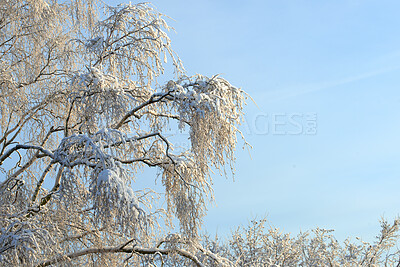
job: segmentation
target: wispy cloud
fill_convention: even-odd
[[[267,91],[262,94],[262,98],[267,101],[271,101],[282,100],[316,92],[331,89],[343,85],[359,81],[387,73],[400,69],[400,65],[396,65],[398,66],[393,66],[359,74],[354,75],[347,77],[341,79],[328,81],[324,81],[316,83],[302,84],[297,86],[293,86],[272,91]]]

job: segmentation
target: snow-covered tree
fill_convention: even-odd
[[[238,227],[227,240],[218,240],[218,238],[203,237],[203,247],[215,254],[224,257],[229,266],[258,266],[281,267],[304,266],[345,266],[349,267],[362,266],[375,267],[382,266],[400,266],[400,251],[398,247],[400,219],[395,219],[392,225],[384,219],[381,220],[381,230],[373,243],[366,242],[359,238],[355,240],[350,239],[346,239],[342,245],[337,241],[333,234],[333,230],[329,230],[317,228],[309,232],[305,232],[301,233],[296,236],[291,236],[290,233],[284,233],[277,228],[272,226],[267,227],[265,219],[258,220],[254,219],[245,227]],[[207,266],[220,266],[214,261],[208,258]]]
[[[382,220],[382,229],[374,244],[346,241],[342,247],[328,230],[319,229],[293,237],[272,227],[265,231],[265,220],[253,220],[248,227],[239,227],[227,241],[198,235],[207,204],[213,198],[211,172],[216,171],[224,175],[226,167],[233,172],[234,154],[246,94],[220,77],[187,76],[178,56],[172,51],[167,33],[169,28],[162,15],[146,4],[130,4],[112,7],[96,0],[0,0],[0,266],[264,266],[400,266],[400,251],[396,248],[400,219],[391,224]],[[146,184],[152,186],[157,179],[164,191],[158,192],[143,184],[142,169],[155,168],[159,174]],[[176,146],[170,128],[189,134],[188,149]],[[174,73],[170,80],[162,77],[168,60]],[[173,227],[176,220],[180,227]]]
[[[97,266],[148,265],[170,261],[201,266],[207,261],[223,264],[228,262],[200,245],[198,231],[208,202],[213,199],[210,172],[219,170],[223,175],[226,168],[233,168],[234,153],[245,97],[245,93],[220,77],[187,76],[177,55],[172,51],[167,33],[169,28],[162,15],[146,4],[129,4],[112,7],[95,0],[25,0],[17,1],[1,0],[0,6],[0,260],[5,266],[93,265]],[[136,185],[143,168],[156,168],[164,191],[159,195],[150,188],[140,188]],[[167,133],[171,126],[189,134],[189,149],[176,148]],[[160,82],[167,60],[174,70],[174,76],[165,83]],[[171,225],[175,217],[179,223],[179,230],[173,234]]]

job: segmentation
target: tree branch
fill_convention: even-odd
[[[26,150],[30,149],[34,149],[38,150],[44,154],[54,159],[54,154],[48,150],[47,150],[40,146],[34,145],[25,145],[19,144],[14,147],[8,150],[4,155],[0,157],[0,167],[6,159],[14,152],[20,149],[24,149]]]
[[[114,127],[114,129],[118,129],[119,128],[124,124],[126,120],[132,116],[134,116],[136,112],[149,105],[154,103],[159,102],[168,96],[170,96],[171,91],[170,93],[170,91],[165,93],[159,94],[161,93],[156,93],[151,96],[149,100],[136,107],[127,113]]]
[[[204,265],[200,262],[196,256],[182,249],[177,248],[173,249],[148,248],[138,247],[134,246],[130,248],[126,248],[123,246],[115,246],[117,247],[93,248],[86,249],[76,252],[65,255],[62,255],[47,261],[45,261],[37,265],[37,267],[43,267],[73,259],[83,256],[91,254],[108,253],[136,253],[145,255],[154,254],[158,254],[167,255],[171,254],[176,253],[182,256],[191,260],[199,267],[204,267]],[[129,241],[124,244],[130,243]]]

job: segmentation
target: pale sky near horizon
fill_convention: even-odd
[[[223,236],[239,225],[244,225],[255,216],[259,218],[266,216],[270,224],[292,234],[318,227],[334,229],[336,237],[341,241],[348,236],[357,237],[370,241],[379,233],[379,218],[383,216],[392,221],[400,212],[400,90],[400,33],[399,1],[360,1],[356,0],[322,1],[227,1],[157,0],[151,2],[158,10],[172,18],[167,20],[177,33],[171,32],[172,46],[182,60],[189,75],[198,73],[210,76],[219,73],[234,85],[243,89],[256,101],[257,107],[249,100],[246,110],[246,121],[241,129],[252,146],[251,155],[238,144],[235,180],[214,176],[216,206],[210,204],[204,227],[212,236],[216,231]],[[113,0],[106,3],[124,2],[122,0]]]

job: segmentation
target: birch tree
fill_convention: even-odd
[[[167,33],[170,29],[162,15],[146,4],[128,4],[112,7],[94,0],[24,0],[18,1],[0,0],[0,262],[7,266],[58,266],[82,265],[109,266],[162,264],[167,257],[171,265],[174,261],[201,267],[206,260],[219,264],[228,264],[227,260],[203,248],[198,241],[198,231],[206,211],[206,204],[213,198],[210,172],[215,170],[223,174],[233,168],[234,152],[246,94],[221,77],[187,76],[179,58],[173,51]],[[144,168],[156,168],[164,191],[160,195],[150,188],[140,188],[135,186]],[[176,148],[166,132],[171,126],[189,134],[189,149]],[[174,69],[174,75],[167,80],[163,76],[166,64]],[[171,225],[175,218],[179,223],[179,229],[174,233]]]

